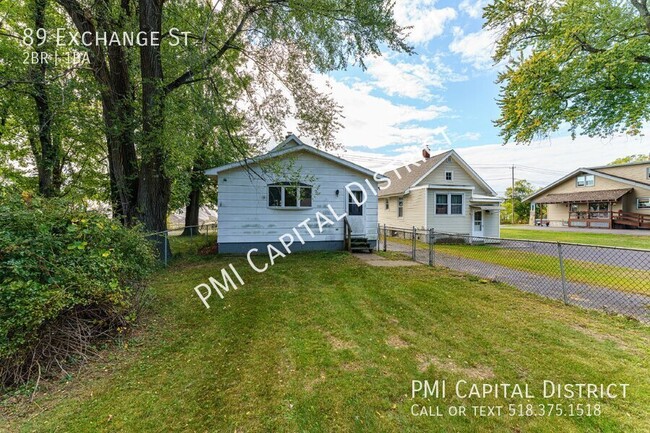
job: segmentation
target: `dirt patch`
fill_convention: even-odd
[[[387,344],[392,347],[397,349],[406,348],[410,345],[400,337],[397,335],[392,335],[386,339],[386,344]]]
[[[358,346],[354,342],[343,340],[335,336],[328,332],[324,332],[325,335],[328,341],[334,350],[348,350],[356,348]]]
[[[623,340],[618,337],[614,335],[603,333],[597,330],[589,328],[579,325],[575,325],[570,327],[571,328],[585,335],[590,337],[599,342],[610,342],[614,344],[617,348],[633,353],[639,353],[638,348],[632,346]]]
[[[363,366],[360,362],[353,361],[351,362],[346,362],[342,364],[341,365],[341,369],[345,371],[358,371],[362,370]]]
[[[305,389],[309,392],[312,392],[315,387],[316,386],[321,383],[325,382],[326,378],[326,377],[325,373],[321,371],[319,377],[317,377],[311,380],[307,381],[305,385]]]
[[[434,366],[437,370],[444,370],[456,374],[474,379],[484,380],[492,378],[495,376],[493,371],[488,367],[479,365],[474,367],[467,366],[467,367],[460,366],[450,359],[441,359],[434,357],[420,354],[415,358],[418,362],[418,370],[421,372],[425,372],[430,366]]]

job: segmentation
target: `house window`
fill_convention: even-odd
[[[453,179],[453,172],[451,171],[446,171],[445,174],[445,180],[450,181],[454,180]]]
[[[436,195],[436,206],[435,213],[438,214],[448,214],[448,196],[446,195]]]
[[[461,194],[452,194],[450,195],[451,199],[451,214],[454,215],[462,215],[463,213],[463,195]]]
[[[577,204],[570,204],[570,212],[578,212],[579,208],[579,205]]]
[[[595,184],[595,180],[594,175],[580,175],[582,176],[577,176],[577,186],[579,187],[583,187],[588,186],[586,187],[594,186]]]
[[[389,210],[389,199],[385,199],[385,210]]]
[[[646,170],[646,176],[649,180],[650,178],[650,168],[649,166]]]
[[[401,197],[399,198],[398,199],[398,217],[403,217],[403,198]]]
[[[268,206],[276,208],[308,208],[312,206],[312,187],[305,184],[298,184],[290,182],[275,183],[277,184],[268,185]]]
[[[351,191],[348,195],[348,215],[353,216],[358,216],[363,214],[363,205],[357,205],[357,203],[361,203],[363,200],[363,195],[362,191]]]
[[[647,198],[637,198],[637,209],[650,209],[650,197],[645,197]]]
[[[435,214],[440,215],[463,215],[463,194],[436,194],[435,207]]]

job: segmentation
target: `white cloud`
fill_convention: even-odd
[[[622,135],[607,139],[579,137],[574,141],[569,137],[561,137],[535,142],[529,145],[500,144],[484,145],[455,149],[497,192],[503,193],[511,182],[510,178],[511,174],[509,166],[515,164],[515,179],[525,179],[539,187],[546,185],[578,168],[604,165],[621,156],[648,152],[650,141],[649,137],[630,137]]]
[[[463,11],[472,18],[478,18],[482,17],[483,12],[483,8],[487,5],[487,0],[463,0],[459,5],[459,10]]]
[[[453,31],[454,37],[453,41],[450,43],[449,48],[452,53],[459,54],[462,62],[471,64],[475,69],[489,69],[493,64],[492,56],[494,52],[496,41],[496,37],[493,32],[483,29],[477,32],[465,34],[463,30],[459,27],[454,27]]]
[[[445,65],[439,56],[431,57],[419,56],[420,63],[410,63],[402,62],[392,63],[388,57],[377,57],[370,59],[367,63],[367,72],[375,80],[371,83],[390,96],[399,96],[429,101],[433,99],[432,88],[443,89],[445,82],[459,81],[466,80],[464,76],[454,73],[452,69]]]
[[[395,17],[399,25],[404,26],[411,26],[410,33],[408,40],[414,44],[423,44],[442,34],[447,22],[455,19],[457,15],[456,11],[450,7],[446,7],[439,9],[434,8],[438,0],[398,0],[395,5]]]
[[[383,98],[371,94],[372,87],[364,83],[348,84],[322,76],[317,76],[316,82],[322,91],[329,93],[337,103],[341,105],[343,117],[342,122],[345,127],[339,131],[338,138],[341,143],[348,147],[360,146],[375,149],[394,144],[434,144],[444,139],[441,135],[445,127],[434,127],[422,126],[420,122],[428,122],[439,118],[450,110],[447,106],[432,104],[422,107],[395,103]],[[329,81],[330,88],[326,87]]]

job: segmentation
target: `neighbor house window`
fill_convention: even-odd
[[[649,180],[650,178],[650,167],[648,167],[646,171],[646,176]]]
[[[594,175],[582,175],[577,177],[577,186],[579,187],[590,186],[594,186],[595,182],[595,180]]]
[[[577,204],[570,204],[570,212],[578,212],[579,208],[579,205]]]
[[[268,185],[268,203],[269,207],[282,208],[308,208],[312,206],[312,187],[305,184],[298,184],[290,182],[275,183],[277,184]]]
[[[385,210],[389,210],[389,199],[385,199]]]
[[[435,207],[435,214],[440,215],[463,215],[463,194],[436,194]]]
[[[650,198],[646,197],[648,198],[638,198],[637,201],[637,209],[650,209]]]
[[[454,180],[453,179],[453,172],[451,171],[446,171],[445,174],[445,180],[450,181]]]
[[[403,198],[401,197],[399,198],[398,199],[398,217],[403,217]]]

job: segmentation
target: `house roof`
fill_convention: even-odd
[[[261,155],[237,161],[217,167],[209,169],[204,172],[207,176],[216,177],[221,173],[228,170],[247,167],[256,163],[300,151],[304,151],[316,155],[333,162],[364,174],[372,178],[377,174],[374,171],[328,153],[306,144],[296,136],[290,133],[283,142],[278,145],[269,152]],[[382,174],[377,176],[383,178]]]
[[[539,204],[561,203],[576,202],[608,201],[616,201],[629,192],[634,188],[628,188],[626,189],[600,190],[594,190],[578,192],[566,193],[549,194],[536,201]]]
[[[380,190],[379,195],[381,197],[386,196],[408,194],[410,188],[416,186],[427,176],[439,166],[450,156],[479,184],[485,188],[490,193],[496,196],[496,193],[453,149],[414,163],[406,165],[383,174],[391,181],[389,186]]]
[[[646,188],[650,187],[650,184],[629,179],[592,169],[593,168],[579,168],[561,178],[527,197],[522,201],[529,201],[546,193],[553,188],[570,178],[580,173],[590,174],[619,182],[629,186]],[[536,203],[543,203],[537,200]],[[606,168],[604,167],[596,167],[599,168]],[[612,165],[607,167],[613,167]]]

